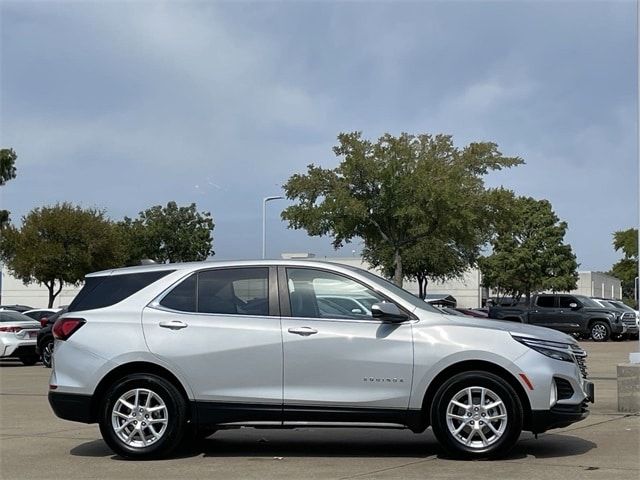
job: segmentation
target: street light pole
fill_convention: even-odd
[[[262,214],[262,259],[266,259],[266,206],[267,202],[274,200],[282,199],[285,197],[279,196],[269,196],[264,198],[263,197]]]

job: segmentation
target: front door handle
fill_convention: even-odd
[[[306,327],[290,328],[289,327],[288,332],[294,334],[305,336],[313,335],[314,334],[318,333],[318,331],[317,330],[310,327]]]
[[[185,323],[181,321],[177,320],[172,320],[170,321],[164,321],[159,323],[159,326],[163,328],[167,328],[173,330],[179,330],[187,327],[188,325]]]

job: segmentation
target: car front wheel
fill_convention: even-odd
[[[166,457],[182,442],[187,422],[187,405],[184,398],[174,385],[162,378],[151,374],[135,374],[126,377],[115,383],[108,391],[101,408],[100,429],[105,442],[118,454],[126,458],[138,459]]]
[[[454,457],[472,458],[494,458],[504,456],[515,444],[522,430],[523,418],[523,409],[517,394],[509,384],[498,376],[488,372],[472,371],[456,375],[444,383],[437,391],[431,409],[431,423],[435,435],[446,451]]]
[[[607,341],[610,337],[610,329],[607,323],[603,321],[595,321],[591,327],[591,337],[593,341],[598,342],[603,342]]]

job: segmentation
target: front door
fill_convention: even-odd
[[[556,328],[565,332],[579,332],[582,330],[581,326],[583,323],[583,314],[578,310],[581,308],[581,304],[575,297],[567,295],[561,295],[559,298],[557,317],[555,321]]]
[[[143,311],[143,328],[149,349],[174,371],[180,372],[189,383],[195,395],[199,419],[203,423],[222,423],[248,421],[281,421],[282,405],[282,339],[277,300],[276,269],[267,267],[255,268],[217,268],[194,273],[177,285],[166,295]]]
[[[279,268],[284,362],[284,422],[319,422],[403,423],[407,411],[411,388],[413,364],[412,327],[410,320],[399,325],[375,320],[365,308],[354,308],[334,299],[352,298],[359,305],[368,305],[385,300],[382,296],[361,283],[343,275],[312,268]]]

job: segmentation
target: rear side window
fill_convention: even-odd
[[[125,299],[175,270],[159,270],[159,271],[92,277],[88,277],[83,288],[69,306],[68,312],[87,310],[102,308],[113,305]]]
[[[206,271],[198,273],[198,312],[205,313],[235,314],[244,315],[261,315],[265,316],[269,314],[268,295],[268,268],[239,268],[237,269],[223,269]]]
[[[539,296],[537,299],[536,305],[543,308],[553,308],[555,305],[555,297],[553,296]]]
[[[197,274],[193,274],[173,288],[160,302],[161,306],[174,310],[188,312],[197,312]]]
[[[268,268],[234,268],[232,269],[219,269],[199,272],[192,275],[176,286],[160,301],[160,305],[177,311],[234,315],[256,315],[265,316],[269,315]]]

